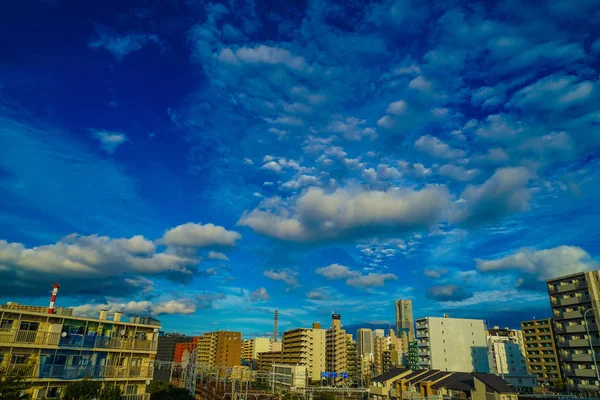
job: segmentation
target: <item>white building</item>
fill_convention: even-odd
[[[490,372],[501,376],[514,387],[532,389],[537,385],[537,376],[528,373],[526,362],[523,341],[522,331],[518,330],[502,329],[495,327],[489,331],[487,339],[488,343],[488,359],[490,368]]]
[[[382,329],[374,329],[373,332],[373,338],[381,338],[385,337],[385,331]]]
[[[245,340],[243,340],[242,347],[242,358],[248,361],[258,359],[258,353],[274,351],[278,351],[272,349],[272,342],[270,338],[266,337],[261,337]]]
[[[485,324],[483,320],[452,318],[426,317],[416,321],[419,366],[426,369],[438,369],[442,371],[463,372],[489,372],[488,351]]]
[[[301,365],[279,364],[273,364],[272,369],[272,381],[273,387],[287,392],[292,391],[304,391],[307,385],[307,367]]]

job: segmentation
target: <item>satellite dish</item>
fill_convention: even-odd
[[[120,332],[120,335],[123,336],[124,336],[126,332],[123,328]]]
[[[63,338],[67,336],[67,332],[62,332],[61,335]]]
[[[190,353],[187,351],[189,350],[184,350],[183,354],[182,355],[182,364],[183,368],[187,368],[189,364],[190,360]]]

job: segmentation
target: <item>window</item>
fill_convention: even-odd
[[[13,320],[8,319],[4,319],[0,321],[0,331],[6,330],[10,330],[11,329],[13,324]]]
[[[20,330],[29,331],[37,331],[40,323],[36,322],[22,321],[20,325]]]
[[[14,364],[24,364],[27,362],[28,356],[27,354],[13,354],[12,357],[11,363]]]

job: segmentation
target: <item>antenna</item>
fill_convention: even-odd
[[[276,343],[278,340],[278,321],[279,313],[277,307],[274,312],[274,324],[273,339]]]
[[[54,307],[58,291],[58,290],[60,286],[57,282],[53,286],[52,294],[50,303],[48,309],[48,314],[53,314],[54,312]]]

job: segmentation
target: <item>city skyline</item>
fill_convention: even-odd
[[[501,2],[425,4],[417,1],[325,2],[314,0],[267,5],[262,2],[133,1],[86,4],[55,0],[40,3],[17,2],[0,15],[2,58],[0,72],[0,301],[47,306],[54,282],[61,284],[56,303],[82,316],[97,315],[101,310],[159,317],[164,330],[192,335],[226,329],[254,337],[273,332],[273,310],[279,310],[279,332],[319,322],[326,326],[333,313],[342,315],[343,329],[354,335],[359,327],[395,328],[395,300],[411,300],[413,320],[429,316],[483,319],[491,326],[518,328],[520,322],[552,316],[545,281],[572,273],[599,269],[600,139],[600,17],[592,0],[576,7],[564,0],[533,6],[506,0]]]

